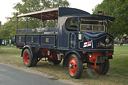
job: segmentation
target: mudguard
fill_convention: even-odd
[[[63,67],[67,67],[68,65],[69,60],[69,56],[72,54],[74,54],[78,55],[78,56],[82,61],[83,57],[82,53],[75,51],[69,51],[65,54],[63,62]]]
[[[30,46],[28,45],[26,45],[22,48],[21,57],[23,57],[23,53],[25,49],[29,49],[32,56],[33,56],[32,50]]]

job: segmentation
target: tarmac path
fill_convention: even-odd
[[[59,80],[53,79],[46,76],[41,75],[25,71],[21,69],[6,65],[2,64],[0,64],[0,85],[72,85],[67,83],[66,83]]]

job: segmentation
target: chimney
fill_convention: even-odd
[[[98,11],[98,15],[105,15],[105,12],[101,11]]]

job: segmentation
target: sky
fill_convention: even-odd
[[[7,21],[6,18],[7,17],[12,17],[12,13],[17,11],[13,9],[14,5],[18,2],[21,2],[21,0],[1,0],[0,5],[0,20],[2,23],[3,24]],[[92,13],[92,9],[95,8],[96,5],[101,3],[103,0],[66,0],[70,3],[70,7],[80,9],[86,11],[90,13]]]

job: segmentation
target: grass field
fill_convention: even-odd
[[[128,85],[128,45],[118,46],[120,45],[115,45],[114,59],[111,59],[110,62],[110,68],[109,72],[105,75],[99,75],[94,72],[94,70],[85,69],[80,79],[75,79],[71,78],[68,74],[68,70],[67,68],[63,68],[62,65],[54,66],[48,64],[48,62],[39,62],[36,67],[32,67],[28,68],[23,65],[22,58],[20,56],[21,50],[16,48],[17,47],[12,47],[4,46],[0,47],[0,62],[6,64],[12,65],[23,69],[39,72],[45,74],[47,74],[49,76],[54,76],[54,78],[59,79],[69,80],[75,82],[80,83],[86,85]]]

